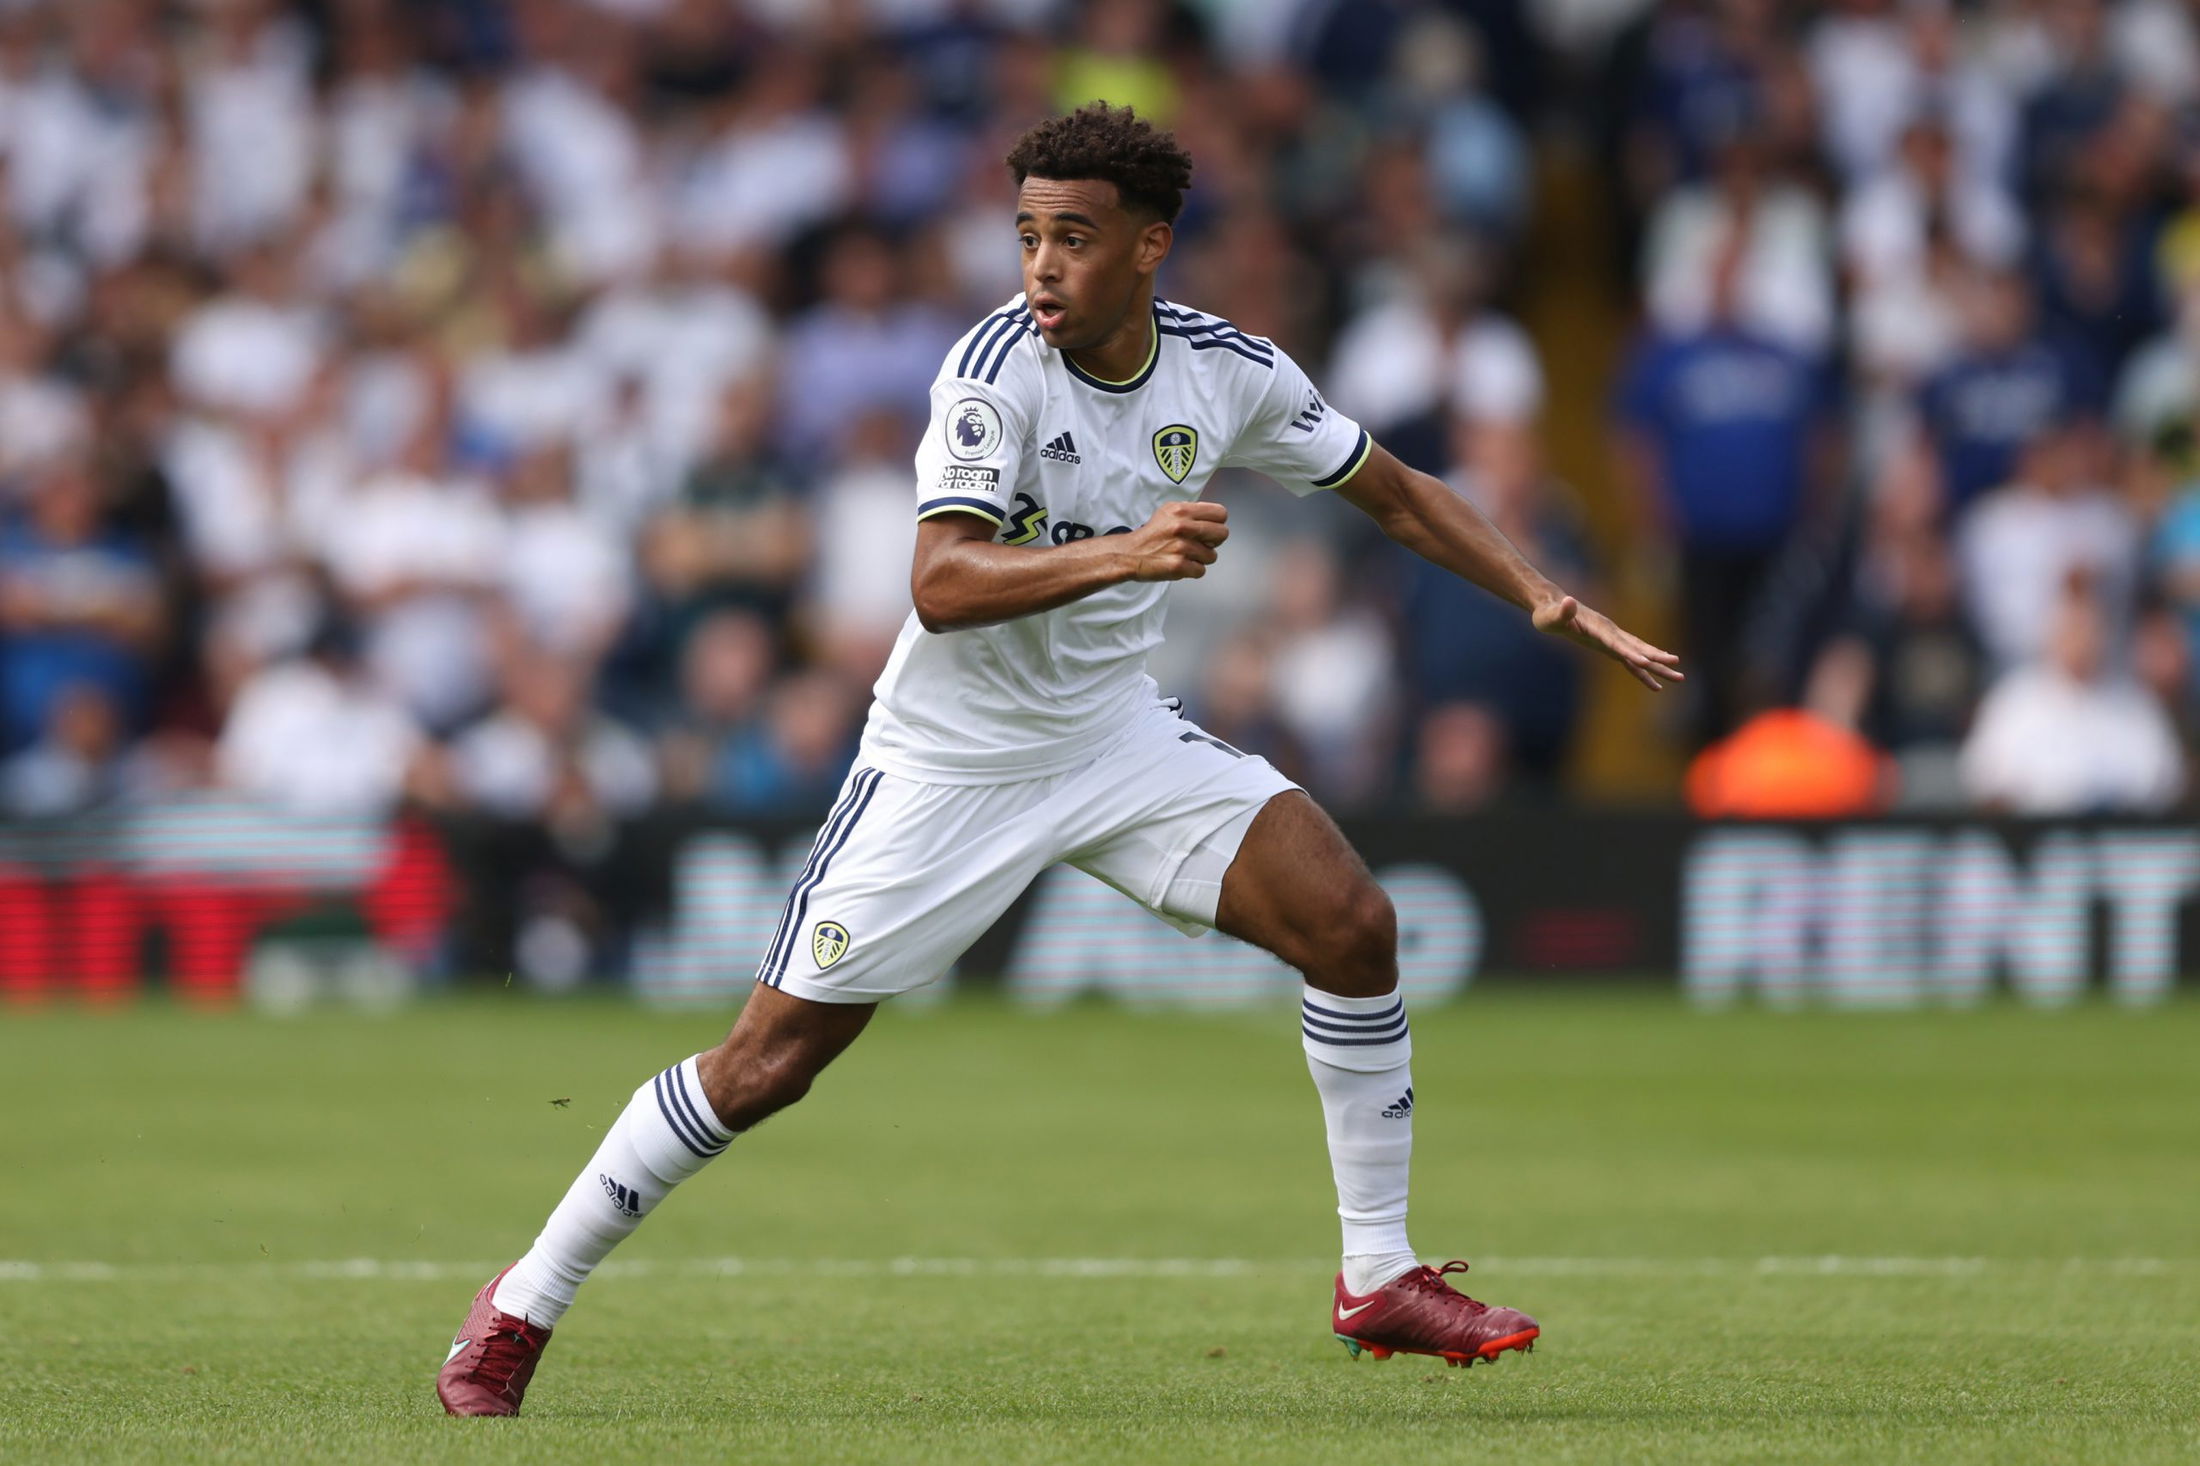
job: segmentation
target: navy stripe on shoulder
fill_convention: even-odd
[[[1157,328],[1163,334],[1186,340],[1187,346],[1194,350],[1219,349],[1227,350],[1272,369],[1274,365],[1273,356],[1262,351],[1247,338],[1235,334],[1224,336],[1197,336],[1190,332],[1168,324],[1162,324]]]
[[[1165,301],[1156,301],[1157,312],[1170,325],[1180,327],[1192,334],[1203,335],[1217,333],[1230,334],[1259,349],[1273,351],[1273,343],[1266,339],[1246,333],[1229,320],[1209,314],[1175,306]]]
[[[956,376],[961,377],[974,376],[973,363],[981,361],[1022,310],[1022,306],[1011,306],[995,312],[975,327],[966,339],[967,344],[956,368]]]
[[[1028,334],[1036,334],[1036,323],[1028,310],[1020,310],[1011,318],[1010,329],[1001,334],[995,347],[980,358],[984,379],[989,384],[996,382],[998,375],[1016,344]]]

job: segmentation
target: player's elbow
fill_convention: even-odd
[[[937,566],[920,565],[912,576],[911,590],[914,609],[920,625],[926,632],[938,634],[962,629],[972,623],[967,618],[967,612],[953,586],[951,577],[941,572]]]

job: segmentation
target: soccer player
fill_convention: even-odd
[[[858,757],[788,899],[748,1001],[726,1040],[643,1083],[523,1257],[480,1290],[438,1377],[438,1396],[452,1414],[515,1414],[553,1329],[592,1270],[666,1195],[767,1117],[795,1102],[865,1027],[879,1001],[935,980],[1044,869],[1068,861],[1189,932],[1215,927],[1268,950],[1304,974],[1302,1040],[1323,1110],[1344,1238],[1331,1325],[1354,1354],[1424,1353],[1464,1365],[1531,1344],[1539,1328],[1526,1314],[1468,1299],[1414,1254],[1405,1227],[1414,1094],[1391,903],[1332,821],[1277,769],[1204,733],[1161,696],[1143,665],[1160,637],[1169,583],[1204,576],[1228,538],[1226,510],[1200,494],[1220,466],[1254,468],[1298,494],[1336,491],[1402,544],[1524,609],[1536,626],[1613,656],[1651,689],[1679,677],[1675,658],[1620,629],[1546,580],[1469,504],[1438,480],[1407,469],[1329,405],[1274,343],[1154,295],[1192,164],[1173,138],[1123,110],[1097,104],[1035,126],[1010,151],[1025,291],[978,324],[949,352],[932,389],[932,418],[916,456],[915,608],[880,679]]]

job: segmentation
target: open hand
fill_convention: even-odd
[[[1676,655],[1653,646],[1619,627],[1602,614],[1584,606],[1571,596],[1562,596],[1533,608],[1532,620],[1538,630],[1568,638],[1607,655],[1624,665],[1636,679],[1655,692],[1669,683],[1685,680]]]

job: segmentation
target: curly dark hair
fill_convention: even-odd
[[[1004,159],[1019,186],[1029,177],[1063,180],[1098,180],[1114,184],[1125,207],[1145,210],[1173,224],[1193,175],[1193,160],[1172,135],[1137,117],[1133,109],[1097,101],[1032,126],[1017,141]]]

